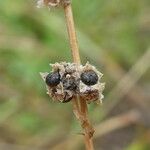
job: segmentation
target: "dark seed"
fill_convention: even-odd
[[[85,84],[91,86],[91,85],[95,85],[98,81],[98,76],[93,70],[89,70],[84,72],[81,74],[81,81]]]
[[[63,85],[64,89],[69,90],[76,90],[77,86],[77,84],[74,78],[65,78],[65,76],[62,80]]]
[[[48,74],[46,78],[46,84],[49,86],[54,87],[52,86],[57,86],[60,82],[60,75],[58,71],[57,72],[53,72]]]

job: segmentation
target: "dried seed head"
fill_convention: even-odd
[[[38,0],[37,3],[37,7],[39,8],[44,6],[48,6],[49,8],[54,7],[56,7],[60,5],[64,6],[69,4],[71,1],[72,0]]]
[[[101,101],[103,97],[102,92],[105,86],[104,83],[101,83],[100,80],[102,76],[102,74],[93,66],[88,63],[84,66],[82,65],[78,66],[78,65],[74,63],[70,63],[63,62],[59,63],[51,64],[52,68],[52,72],[50,73],[41,73],[42,78],[43,78],[46,83],[49,96],[52,97],[55,101],[59,101],[64,103],[68,102],[73,99],[76,95],[77,94],[79,95],[81,99],[87,101],[88,103],[99,100],[101,103]]]

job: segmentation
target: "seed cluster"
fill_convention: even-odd
[[[52,71],[49,73],[41,73],[41,75],[44,80],[46,84],[48,93],[51,98],[55,101],[57,101],[65,103],[70,101],[77,95],[82,99],[87,101],[89,103],[95,101],[101,101],[103,97],[102,92],[104,88],[104,83],[100,83],[100,78],[101,80],[102,75],[96,68],[88,63],[87,62],[85,66],[81,65],[80,66],[74,63],[70,63],[62,62],[60,63],[51,64],[52,67]]]
[[[44,6],[48,6],[49,8],[54,7],[56,7],[60,5],[63,6],[67,5],[71,3],[71,0],[38,0],[37,3],[37,7],[39,8]]]

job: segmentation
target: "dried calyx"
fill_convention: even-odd
[[[41,75],[44,80],[46,84],[48,93],[51,98],[55,101],[64,102],[62,103],[68,102],[74,98],[77,95],[82,99],[87,101],[89,103],[94,101],[99,102],[101,102],[103,97],[102,92],[104,88],[105,84],[100,82],[102,75],[96,68],[88,63],[87,62],[85,66],[82,65],[78,66],[78,65],[74,63],[69,63],[63,62],[59,63],[51,64],[52,68],[52,71],[49,73],[41,73]]]
[[[61,6],[59,5],[64,6],[65,6],[69,4],[70,4],[71,0],[38,0],[37,3],[37,7],[39,8],[44,6],[48,6],[49,8],[54,7]]]

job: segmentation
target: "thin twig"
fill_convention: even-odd
[[[140,119],[141,115],[138,110],[134,109],[132,110],[131,110],[122,114],[115,116],[110,118],[105,121],[104,121],[95,127],[97,132],[96,133],[94,137],[96,139],[108,134],[114,131],[121,129],[125,127],[127,127],[133,124],[138,123],[138,122]],[[63,149],[61,148],[67,145],[72,145],[68,148],[73,149],[77,149],[79,144],[81,143],[81,138],[78,136],[74,137],[77,139],[75,140],[73,140],[71,135],[68,136],[68,137],[59,143],[58,143],[52,148],[50,149],[54,150]]]
[[[66,19],[67,27],[69,36],[70,44],[72,52],[72,57],[74,62],[80,64],[80,59],[79,50],[77,42],[76,34],[75,29],[73,17],[71,4],[67,4],[69,5],[64,6],[64,8]]]
[[[86,149],[89,150],[94,150],[93,145],[92,138],[94,131],[91,125],[90,125],[87,113],[87,105],[86,101],[84,101],[77,96],[76,97],[73,101],[74,112],[76,116],[80,122],[82,127],[84,130],[84,134]],[[65,5],[64,8],[66,19],[67,27],[69,36],[70,44],[72,52],[72,56],[74,63],[80,64],[80,58],[79,51],[78,47],[76,34],[75,30],[74,21],[73,17],[71,4],[67,4],[69,5]]]
[[[140,119],[141,115],[139,111],[135,109],[131,110],[125,113],[118,115],[107,120],[102,122],[102,123],[96,126],[96,131],[97,131],[95,135],[95,138],[97,138],[107,134],[113,131],[126,127],[132,124],[137,123]]]
[[[136,65],[133,65],[127,74],[120,80],[118,84],[109,94],[106,99],[107,99],[107,103],[106,101],[104,105],[103,104],[103,109],[102,111],[104,112],[104,116],[102,117],[104,117],[109,113],[111,109],[115,107],[119,100],[120,99],[125,95],[133,88],[136,83],[142,76],[150,67],[149,65],[150,53],[150,49],[148,49],[135,64]],[[109,103],[112,98],[114,100],[112,101],[110,102],[112,103]],[[107,111],[106,109],[107,106]]]

